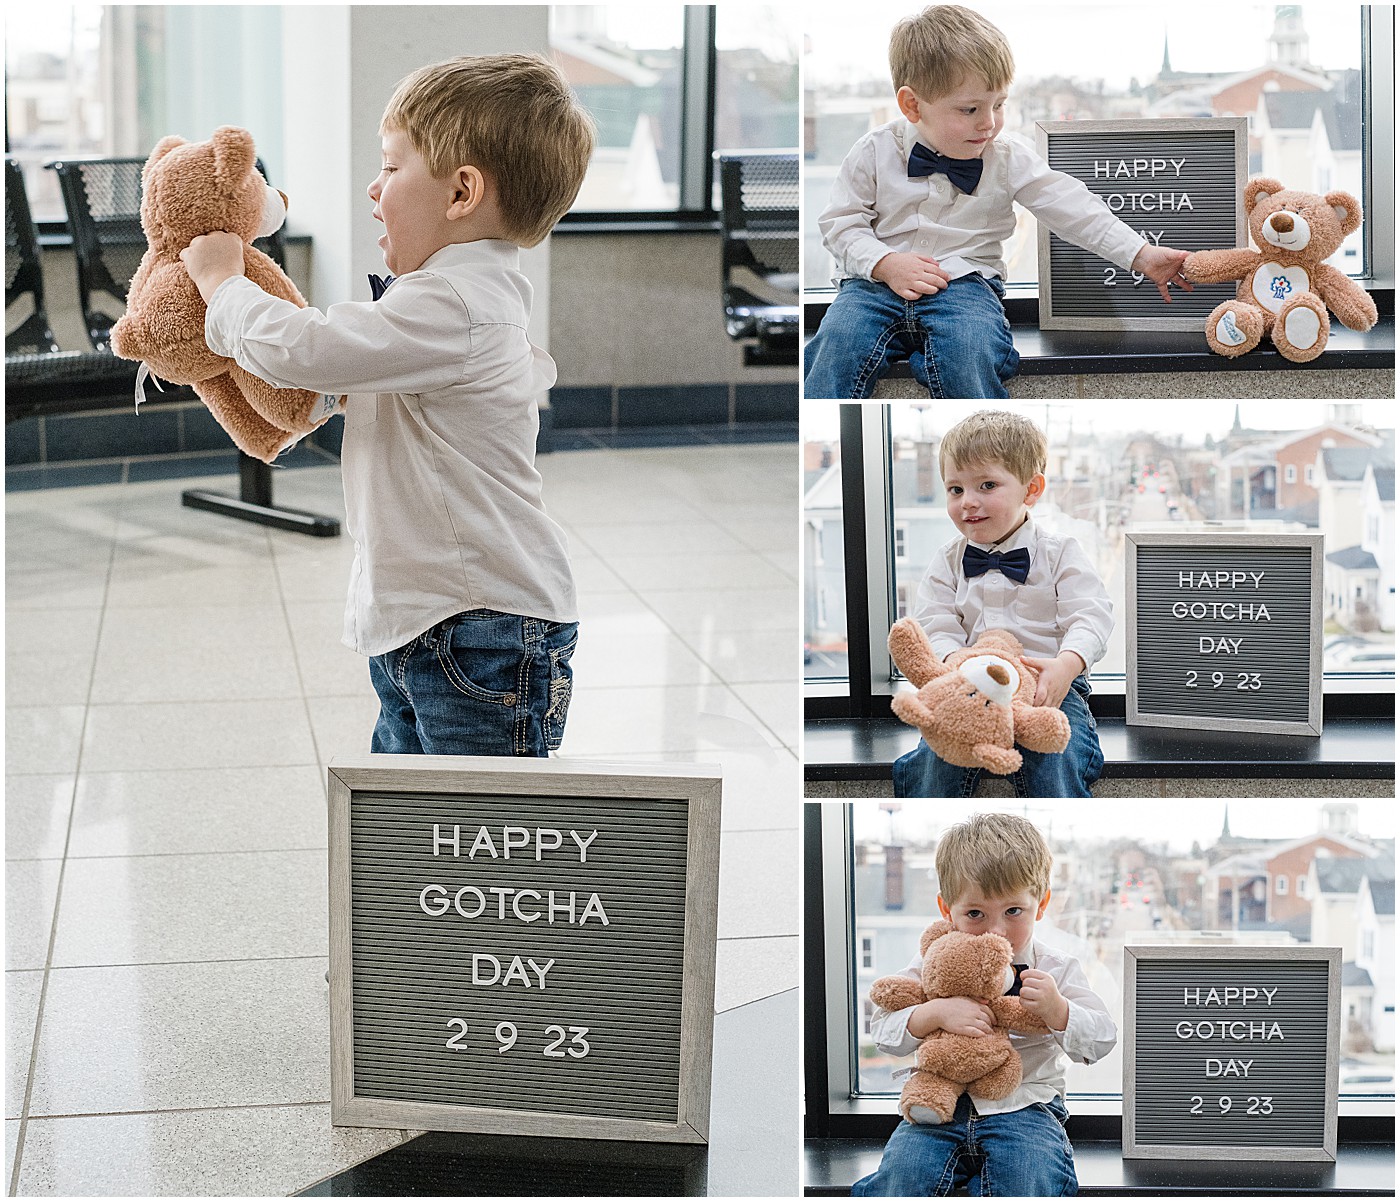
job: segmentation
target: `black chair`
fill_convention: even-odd
[[[7,325],[11,311],[30,311],[6,337],[6,423],[48,413],[71,412],[92,408],[95,398],[119,399],[133,396],[137,365],[116,359],[106,351],[62,352],[53,333],[46,310],[39,243],[28,202],[22,171],[13,158],[5,158],[6,228],[6,303]]]
[[[722,286],[726,325],[730,338],[745,341],[745,365],[796,365],[799,336],[798,197],[798,156],[796,152],[719,153],[722,236]]]
[[[130,282],[148,245],[140,224],[143,158],[125,158],[62,160],[46,164],[57,173],[68,217],[78,271],[80,302],[93,348],[110,353],[110,330],[115,320],[95,305],[95,298],[102,292],[124,306]],[[188,490],[182,494],[183,504],[279,528],[327,537],[339,534],[338,520],[272,504],[272,476],[270,466],[239,452],[240,496],[235,498],[206,490]],[[282,267],[286,263],[281,230],[254,243]],[[261,161],[256,168],[267,178]],[[136,366],[132,364],[133,390]]]

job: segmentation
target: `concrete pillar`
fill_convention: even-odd
[[[338,301],[369,298],[366,275],[386,272],[376,241],[383,229],[374,219],[366,188],[380,170],[379,118],[397,82],[419,66],[459,55],[512,52],[549,54],[547,6],[542,5],[289,5],[283,7],[284,188],[291,200],[287,228],[313,236],[310,303],[323,308]],[[535,289],[530,335],[535,344],[548,348],[549,240],[540,247],[522,253],[522,267]]]

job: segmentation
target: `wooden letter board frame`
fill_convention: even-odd
[[[1125,598],[1127,611],[1126,722],[1131,725],[1319,736],[1322,732],[1322,599],[1324,560],[1323,534],[1316,532],[1257,533],[1244,531],[1214,531],[1195,533],[1132,531],[1126,533],[1126,569]],[[1137,556],[1139,546],[1189,549],[1219,547],[1223,545],[1245,548],[1294,547],[1309,549],[1311,583],[1307,721],[1286,721],[1270,719],[1227,718],[1149,712],[1139,708],[1137,660],[1138,655]]]
[[[1242,117],[1225,117],[1160,119],[1146,118],[1097,121],[1037,122],[1037,147],[1041,157],[1048,160],[1050,145],[1054,139],[1141,133],[1150,147],[1152,135],[1175,136],[1217,135],[1221,140],[1232,140],[1234,153],[1233,196],[1235,211],[1235,248],[1250,246],[1247,218],[1243,210],[1243,191],[1248,171],[1248,119]],[[1048,330],[1089,330],[1204,331],[1207,314],[1177,316],[1163,303],[1161,316],[1121,315],[1073,315],[1055,312],[1055,292],[1051,266],[1051,231],[1038,221],[1039,327]],[[1133,229],[1150,218],[1120,212],[1116,215]],[[1190,251],[1204,248],[1183,243],[1176,248]],[[1155,293],[1155,287],[1147,280],[1141,286]]]
[[[1336,1161],[1340,1027],[1341,948],[1306,945],[1124,945],[1123,1015],[1124,1019],[1123,1072],[1122,1153],[1124,1159],[1310,1161]],[[1269,1146],[1198,1144],[1167,1145],[1139,1143],[1137,1135],[1136,1080],[1137,1037],[1136,1018],[1138,962],[1151,960],[1210,961],[1251,959],[1289,961],[1322,961],[1328,965],[1328,997],[1326,1078],[1320,1103],[1325,1106],[1323,1141],[1315,1146]]]
[[[710,765],[685,763],[611,764],[525,758],[374,755],[351,761],[336,761],[328,769],[330,982],[332,1125],[699,1144],[708,1142],[713,1037],[721,794],[720,768]],[[500,797],[517,796],[543,800],[576,798],[683,801],[687,806],[683,954],[677,1119],[672,1122],[355,1096],[351,846],[351,800],[354,793]]]

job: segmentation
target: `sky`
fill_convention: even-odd
[[[1044,427],[1048,417],[1058,433],[1072,417],[1075,430],[1093,430],[1099,433],[1150,428],[1160,434],[1184,434],[1188,443],[1197,445],[1207,430],[1218,438],[1230,430],[1237,403],[1244,427],[1266,429],[1306,429],[1324,422],[1326,406],[1320,401],[1276,400],[1258,401],[1178,400],[1145,409],[1142,405],[1116,401],[1061,403],[1003,402],[996,406],[1024,413]],[[836,402],[806,401],[801,408],[801,433],[804,441],[836,438],[840,426]],[[939,401],[935,429],[941,431],[972,412],[990,407],[984,403]],[[1394,402],[1368,402],[1361,405],[1362,420],[1379,428],[1394,428]],[[898,430],[917,422],[904,405],[906,416],[896,418]]]
[[[968,801],[948,799],[936,802],[908,801],[894,819],[897,835],[911,839],[936,832],[979,812],[1002,811],[1022,814],[1055,838],[1104,839],[1127,836],[1155,844],[1165,841],[1171,851],[1188,852],[1194,839],[1206,847],[1218,837],[1227,803],[1231,830],[1235,836],[1287,839],[1316,833],[1325,799],[1289,799],[1177,800],[1155,804],[1150,802],[1056,800],[1052,802]],[[1361,799],[1347,802],[1358,807],[1358,831],[1373,838],[1394,838],[1396,825],[1394,800]],[[874,801],[854,803],[853,825],[856,838],[886,838],[891,830],[891,817]]]
[[[1133,75],[1142,81],[1158,74],[1165,37],[1169,43],[1173,69],[1187,71],[1235,71],[1262,63],[1274,19],[1274,5],[1230,3],[1138,4],[972,3],[968,4],[1003,30],[1012,49],[1019,78],[1064,74],[1086,79],[1101,77],[1111,89],[1125,89]],[[817,0],[802,7],[809,46],[805,61],[809,85],[887,75],[888,32],[898,19],[923,5],[879,0],[861,5],[859,21],[850,20],[850,4]],[[1304,27],[1310,39],[1311,61],[1329,68],[1359,66],[1360,36],[1359,5],[1312,4],[1303,6]]]

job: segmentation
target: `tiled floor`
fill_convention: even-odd
[[[363,660],[337,641],[351,545],[267,529],[180,507],[181,480],[14,492],[7,496],[6,1129],[11,1191],[21,1194],[290,1194],[400,1142],[407,1133],[329,1127],[324,778],[333,757],[365,752],[377,706]],[[725,766],[716,1010],[728,1014],[795,988],[797,973],[797,648],[796,449],[792,443],[579,450],[542,457],[549,508],[569,530],[580,588],[582,629],[564,758],[712,760]],[[331,465],[275,473],[278,503],[337,516],[341,511],[338,470]],[[715,1130],[742,1130],[742,1091],[715,1098]],[[791,1034],[792,1177],[796,1190],[796,1017]],[[710,1185],[746,1179],[737,1146]],[[742,1153],[763,1158],[772,1181],[772,1146]]]

